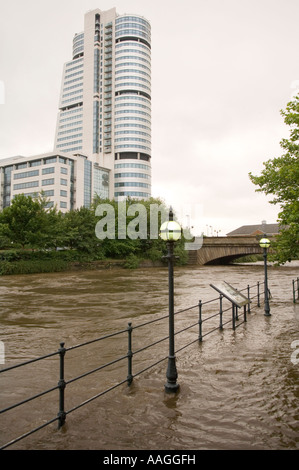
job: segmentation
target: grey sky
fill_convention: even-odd
[[[54,137],[63,63],[71,59],[73,35],[83,30],[85,12],[95,8],[104,10],[115,7],[118,13],[135,13],[145,16],[152,24],[152,172],[153,196],[162,198],[181,213],[181,221],[195,226],[197,231],[220,230],[223,235],[241,225],[260,223],[262,219],[275,223],[280,208],[270,205],[264,194],[258,194],[247,176],[249,172],[260,173],[266,160],[281,155],[280,140],[289,135],[280,113],[299,87],[299,31],[298,26],[299,4],[297,0],[175,0],[50,0],[12,0],[8,2],[0,0],[0,78],[5,88],[5,103],[0,105],[0,159],[16,155],[28,156],[53,150]]]

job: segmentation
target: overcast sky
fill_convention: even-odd
[[[260,174],[264,162],[283,153],[279,142],[290,133],[280,113],[299,88],[299,0],[144,0],[0,0],[0,80],[5,90],[0,107],[0,159],[18,155],[30,156],[52,151],[53,147],[63,64],[72,59],[72,42],[74,34],[84,30],[84,13],[95,8],[105,10],[115,7],[118,13],[136,13],[148,18],[152,29],[152,193],[174,207],[180,215],[182,223],[194,225],[196,233],[219,230],[221,236],[242,225],[260,223],[264,219],[269,223],[276,222],[279,207],[272,206],[265,195],[256,193],[256,188],[249,180],[248,173]]]

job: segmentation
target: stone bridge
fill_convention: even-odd
[[[249,236],[247,237],[204,237],[202,247],[198,250],[189,251],[189,264],[192,265],[221,264],[227,264],[233,260],[242,256],[258,254],[262,254],[263,250],[259,245],[257,238],[254,236]],[[272,239],[268,235],[267,238]]]

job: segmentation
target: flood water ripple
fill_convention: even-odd
[[[299,362],[292,361],[292,343],[299,340],[299,305],[292,302],[292,280],[299,276],[298,262],[284,267],[269,267],[269,278],[271,317],[265,317],[262,308],[253,307],[246,322],[233,331],[230,325],[206,337],[201,343],[197,341],[177,354],[179,393],[172,395],[164,393],[166,361],[136,377],[130,387],[125,384],[67,416],[66,424],[59,432],[56,425],[50,426],[13,445],[11,449],[119,449],[123,450],[246,449],[299,449],[299,428],[298,393]],[[5,367],[56,351],[61,341],[68,347],[126,328],[129,321],[135,326],[168,313],[168,277],[166,268],[92,271],[4,277],[0,278],[0,300],[1,340],[5,345]],[[263,265],[237,265],[233,266],[175,267],[175,311],[217,297],[209,283],[226,280],[239,290],[263,280]],[[57,384],[57,356],[45,368],[38,364],[14,370],[0,378],[0,392],[1,408],[49,387]],[[38,403],[20,407],[3,415],[0,432],[2,444],[57,415],[57,390],[51,397],[44,398]],[[106,346],[94,345],[82,353],[79,349],[70,357],[66,353],[66,373],[75,375],[112,360],[117,355],[127,353],[127,339],[120,340],[113,338]],[[114,380],[120,381],[126,377],[126,363],[123,370],[117,365],[108,373],[96,374],[85,379],[82,386],[78,383],[66,388],[66,408],[70,409],[74,404],[94,395]],[[136,330],[136,347],[148,340],[154,341],[158,333],[154,323],[139,339]],[[167,341],[153,352],[148,352],[147,360],[154,362],[168,354]],[[196,338],[195,329],[186,333],[188,341]],[[178,323],[197,316],[196,309],[194,315],[187,313]]]

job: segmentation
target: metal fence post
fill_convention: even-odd
[[[296,303],[296,300],[299,300],[299,279],[297,276],[297,279],[292,280],[293,294],[293,303]],[[297,287],[295,287],[295,282],[297,285]],[[297,292],[297,299],[296,296],[296,290]]]
[[[64,347],[63,341],[60,345],[59,353],[60,359],[60,378],[58,383],[59,391],[59,402],[58,423],[58,429],[60,429],[65,423],[66,417],[66,413],[64,409],[64,392],[66,385],[64,378],[64,358],[66,350]]]
[[[132,348],[132,332],[133,328],[132,327],[132,323],[128,323],[128,329],[127,327],[128,335],[128,351],[127,355],[128,359],[128,371],[127,382],[128,386],[130,386],[133,380],[132,369],[132,359],[133,355]]]
[[[248,306],[248,313],[251,313],[250,306],[250,287],[248,284],[247,289],[247,296],[249,301]]]
[[[199,326],[199,342],[203,341],[202,340],[202,302],[203,301],[199,300],[199,322],[198,320]]]
[[[235,307],[236,309],[235,305],[236,304],[232,304],[232,326],[235,331]]]
[[[260,283],[258,280],[257,285],[257,297],[258,301],[257,306],[260,307]]]
[[[220,294],[219,300],[220,304],[220,320],[219,329],[222,330],[223,328],[223,308],[222,306],[223,294]]]

